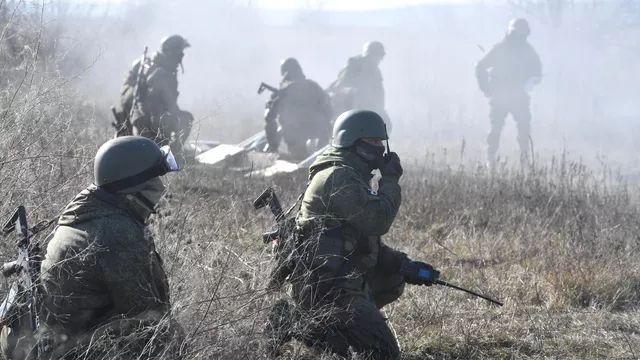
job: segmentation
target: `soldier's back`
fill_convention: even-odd
[[[535,74],[537,66],[537,55],[532,45],[527,42],[520,44],[511,44],[505,41],[503,41],[494,46],[494,48],[490,51],[494,52],[491,59],[490,80],[493,86],[502,87],[509,87],[521,89],[530,77]]]
[[[83,346],[93,337],[96,329],[116,319],[125,319],[136,316],[148,310],[162,310],[169,302],[166,276],[152,244],[145,236],[144,226],[127,210],[119,204],[99,198],[93,192],[85,190],[70,203],[61,217],[54,235],[48,245],[45,259],[42,264],[43,295],[41,317],[43,337],[53,339],[53,347],[56,352],[63,352]],[[121,335],[126,335],[126,328],[121,328]]]
[[[67,333],[78,333],[86,331],[96,325],[97,318],[108,314],[99,313],[109,308],[111,301],[98,259],[98,252],[115,252],[123,250],[121,243],[124,239],[132,241],[144,238],[142,227],[123,210],[100,201],[83,191],[67,208],[61,217],[57,228],[47,247],[46,256],[42,264],[42,279],[45,290],[43,298],[43,304],[46,314],[43,320],[48,326],[62,328]],[[69,314],[61,319],[58,314]],[[113,264],[113,266],[122,266],[127,264]]]

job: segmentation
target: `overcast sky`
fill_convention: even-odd
[[[249,5],[260,8],[279,9],[294,9],[317,8],[328,10],[348,11],[359,10],[385,9],[403,7],[414,5],[427,4],[454,4],[480,2],[492,2],[497,0],[236,0],[239,5]],[[121,3],[130,2],[136,0],[76,0],[74,1],[82,3],[93,2],[98,2]]]
[[[253,0],[252,2],[256,7],[269,8],[284,8],[289,9],[302,8],[306,8],[310,7],[315,8],[319,7],[328,10],[364,10],[375,9],[394,8],[422,4],[445,3],[467,3],[471,1],[467,0]]]

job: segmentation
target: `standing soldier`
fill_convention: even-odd
[[[122,89],[121,104],[122,112],[127,115],[131,114],[130,123],[133,135],[142,136],[152,139],[161,146],[169,144],[177,156],[181,156],[183,143],[189,137],[194,118],[191,113],[180,109],[177,102],[179,96],[177,74],[178,67],[182,67],[182,60],[184,56],[184,50],[191,46],[181,35],[172,35],[162,39],[160,51],[154,53],[144,67],[142,74],[142,88],[134,95],[134,91],[138,76],[138,72],[141,62],[137,59],[129,73]],[[131,108],[135,102],[135,108]]]
[[[377,41],[373,41],[365,44],[361,55],[356,56],[349,58],[347,65],[340,72],[337,79],[329,86],[328,91],[332,97],[333,104],[337,114],[353,109],[365,109],[373,111],[381,115],[387,126],[387,130],[391,132],[391,123],[385,108],[385,93],[383,83],[383,78],[379,66],[386,54],[383,44]]]
[[[176,350],[169,350],[169,344],[182,329],[171,318],[168,281],[159,255],[155,250],[154,242],[147,230],[146,222],[155,211],[165,189],[160,175],[180,170],[168,146],[160,148],[150,139],[134,136],[124,136],[105,142],[97,152],[94,163],[94,184],[81,192],[68,205],[58,220],[57,227],[48,245],[41,271],[43,290],[40,337],[48,349],[46,359],[113,358],[151,358],[155,356],[165,358],[178,357]]]
[[[518,137],[518,142],[520,149],[520,163],[524,164],[528,159],[528,142],[530,135],[530,125],[531,119],[529,90],[540,82],[542,74],[542,65],[539,57],[532,45],[527,40],[530,33],[529,23],[524,19],[520,18],[512,20],[509,24],[505,38],[484,55],[476,65],[475,70],[479,88],[489,100],[490,110],[491,129],[487,137],[487,146],[488,164],[489,168],[494,168],[502,129],[508,114],[512,115],[517,125]]]
[[[306,147],[307,139],[318,139],[318,145],[321,147],[327,144],[330,136],[332,111],[330,99],[327,93],[313,80],[306,78],[298,61],[294,58],[287,58],[281,62],[280,71],[282,78],[279,91],[273,93],[271,99],[266,103],[265,122],[265,128],[268,144],[268,151],[277,153],[282,136],[287,144],[290,153],[296,158],[305,159],[310,155]],[[278,133],[278,122],[282,131]]]
[[[390,230],[401,203],[401,189],[398,182],[403,172],[398,155],[394,153],[385,154],[383,142],[387,137],[383,119],[374,112],[366,110],[351,110],[340,115],[334,124],[332,144],[310,167],[310,181],[302,199],[301,207],[296,217],[297,231],[300,241],[296,265],[290,276],[295,311],[284,298],[274,305],[266,331],[271,352],[277,353],[278,347],[293,337],[312,347],[318,347],[346,357],[350,347],[366,359],[399,359],[400,351],[396,340],[379,309],[398,299],[403,292],[405,283],[432,285],[440,273],[425,263],[411,261],[406,254],[388,247],[380,238]],[[370,188],[371,172],[378,168],[382,175],[377,193]],[[296,326],[291,326],[292,319],[299,319]]]

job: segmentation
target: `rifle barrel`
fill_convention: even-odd
[[[505,305],[504,304],[498,301],[485,296],[477,293],[470,290],[465,289],[449,283],[441,280],[436,280],[436,284],[456,289],[457,290],[462,291],[475,296],[479,297],[497,305],[501,306]]]

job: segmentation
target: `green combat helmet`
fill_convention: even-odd
[[[529,24],[527,20],[523,18],[517,18],[510,21],[508,26],[506,35],[507,39],[512,39],[520,41],[525,41],[529,36],[531,32]]]
[[[374,111],[366,110],[350,110],[343,113],[336,119],[333,130],[332,146],[338,148],[349,148],[360,138],[378,138],[384,140],[388,140],[385,124],[381,116]]]
[[[373,56],[383,58],[386,54],[384,47],[382,43],[378,41],[371,41],[373,42],[368,42],[363,46],[363,50],[362,55],[366,57],[369,56]]]
[[[302,69],[297,59],[293,58],[287,58],[281,62],[280,68],[280,72],[283,77],[287,74],[291,76],[297,76],[303,73]]]
[[[170,35],[172,36],[164,37],[161,41],[161,48],[160,53],[166,56],[170,61],[175,63],[176,66],[180,66],[184,73],[184,69],[182,65],[182,61],[184,56],[184,50],[191,46],[188,41],[179,35]]]
[[[179,35],[172,35],[164,37],[161,41],[161,52],[165,55],[182,53],[185,49],[191,46],[186,39]]]
[[[180,169],[169,146],[158,147],[155,142],[147,138],[138,136],[123,136],[108,141],[101,146],[97,152],[94,162],[94,184],[110,193],[135,193],[144,187],[144,183],[152,179]]]

